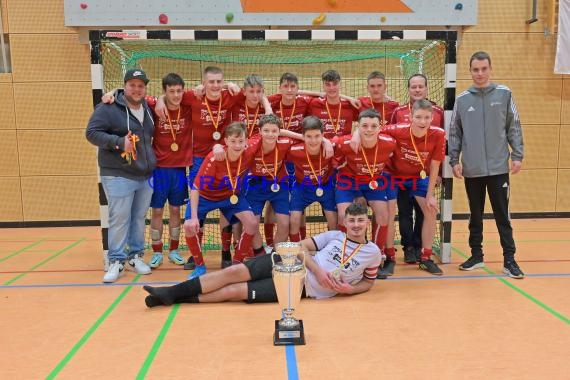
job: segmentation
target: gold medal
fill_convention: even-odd
[[[378,188],[378,184],[376,180],[373,180],[369,182],[369,188],[373,190],[376,190]]]
[[[425,179],[427,176],[426,172],[423,170],[421,170],[420,173],[420,177],[421,179]]]
[[[213,139],[217,141],[221,139],[221,133],[217,131],[214,131],[212,135]]]
[[[318,187],[315,192],[317,197],[319,197],[323,196],[324,192],[324,190],[322,188]]]
[[[280,188],[280,185],[276,182],[271,185],[271,191],[275,193],[279,192]]]
[[[338,281],[342,280],[341,279],[341,271],[340,267],[338,267],[331,271],[332,276]]]
[[[231,196],[230,197],[230,203],[233,205],[237,204],[239,200],[238,196],[234,194]]]
[[[173,142],[170,147],[173,152],[175,152],[179,150],[179,147],[177,143],[175,142]]]

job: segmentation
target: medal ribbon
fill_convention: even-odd
[[[264,161],[264,155],[265,155],[262,148],[261,149],[261,158],[262,164],[265,169],[267,173],[267,174],[271,176],[273,181],[276,182],[276,179],[278,167],[278,153],[277,144],[276,144],[274,149],[275,153],[274,158],[274,171],[273,175],[271,174]]]
[[[410,124],[410,137],[416,154],[419,160],[423,170],[425,171],[425,165],[421,156],[415,143],[415,138],[412,133],[412,129]],[[424,150],[427,150],[427,140],[428,134],[426,130],[426,132],[424,142]]]
[[[387,124],[388,122],[385,118],[385,102],[381,102],[382,106],[382,110],[381,114],[382,118],[381,123],[383,125]],[[369,96],[369,97],[371,104],[371,108],[375,108],[374,105],[374,101],[373,101],[371,96]]]
[[[251,130],[250,127],[249,113],[248,110],[249,108],[246,103],[245,105],[245,108],[246,119],[247,127],[248,132],[249,130],[248,137],[251,137],[252,134],[254,129],[257,122],[260,107],[259,104],[258,104],[256,109],[254,119],[252,124],[251,125]]]
[[[314,169],[310,158],[308,152],[309,151],[305,148],[306,157],[310,168],[312,173],[317,181],[317,186],[320,187],[320,179],[319,177],[322,171],[322,147],[320,147],[319,150],[319,175],[318,177]]]
[[[171,133],[173,140],[173,142],[176,142],[176,134],[173,128],[173,125],[170,116],[170,111],[167,112],[168,121],[170,128]],[[178,108],[178,113],[176,121],[176,122],[179,126],[181,107]]]
[[[229,160],[226,153],[226,160],[225,158],[228,174],[229,180],[232,187],[232,195],[235,195],[237,189],[237,185],[238,175],[239,177],[242,162],[243,152],[242,152],[239,157],[239,161],[236,173],[235,182],[232,178],[229,162]]]
[[[354,249],[350,255],[350,256],[345,259],[345,255],[347,243],[347,238],[346,235],[343,244],[343,246],[341,256],[341,262],[338,268],[340,271],[342,268],[348,262],[349,262],[352,257],[362,248],[363,244],[364,243],[359,243],[359,245]]]
[[[285,130],[289,130],[291,122],[292,119],[295,111],[296,103],[296,99],[293,103],[293,107],[287,124],[285,128]],[[282,102],[281,100],[279,104],[281,117],[283,124],[285,124],[285,117],[283,111]]]
[[[342,101],[339,102],[338,112],[336,121],[336,125],[333,118],[332,117],[328,104],[328,103],[325,99],[325,104],[329,118],[330,118],[332,126],[333,126],[334,133],[337,134],[337,131],[340,125],[340,120],[342,105]]]
[[[207,97],[205,97],[205,104],[207,108],[208,112],[215,130],[216,132],[217,130],[219,125],[221,112],[222,99],[222,95],[220,95],[220,97],[218,107],[218,111],[215,123],[214,118],[211,110],[209,105]]]
[[[379,141],[377,141],[376,145],[373,167],[372,165],[372,169],[370,168],[369,163],[367,159],[366,154],[362,145],[360,146],[365,162],[372,180],[374,179],[374,173],[376,166],[376,162],[378,155]]]
[[[133,160],[137,160],[136,143],[141,140],[140,139],[137,135],[130,133],[130,129],[129,132],[130,134],[125,137],[129,139],[132,141],[133,145],[133,152],[125,152],[121,153],[121,157],[122,157],[127,160],[130,165],[132,159]]]

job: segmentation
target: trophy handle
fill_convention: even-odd
[[[275,261],[274,256],[275,255],[278,253],[275,251],[273,251],[271,254],[272,267],[276,266],[275,265]]]
[[[302,258],[301,262],[303,266],[304,267],[305,267],[306,253],[306,251],[305,250],[301,250],[298,255],[298,256],[302,256]]]

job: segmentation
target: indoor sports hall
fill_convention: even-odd
[[[0,379],[360,379],[569,379],[570,332],[570,81],[570,2],[557,0],[502,1],[478,0],[425,2],[420,0],[369,1],[327,0],[292,1],[272,4],[257,0],[140,2],[72,0],[0,0],[0,152],[0,369]],[[518,280],[503,273],[503,250],[488,197],[485,205],[483,246],[485,267],[465,272],[458,267],[470,257],[469,204],[463,179],[454,178],[447,151],[435,193],[438,206],[433,252],[444,275],[435,276],[405,262],[396,218],[396,263],[393,276],[375,280],[372,289],[361,294],[323,299],[302,299],[293,316],[303,321],[305,345],[274,345],[275,321],[281,319],[285,303],[188,303],[146,308],[144,286],[171,286],[185,280],[191,272],[167,260],[169,212],[164,214],[164,263],[147,276],[128,271],[114,283],[102,283],[108,250],[109,208],[97,161],[97,148],[86,140],[85,133],[91,114],[105,92],[122,87],[127,69],[141,68],[148,76],[147,94],[155,96],[162,94],[161,77],[172,71],[182,75],[188,89],[200,84],[203,68],[214,65],[223,68],[225,81],[241,85],[248,73],[262,76],[266,94],[278,93],[281,73],[289,71],[298,75],[300,89],[323,91],[321,73],[332,68],[342,75],[342,93],[356,98],[367,94],[367,74],[377,69],[386,75],[386,95],[403,105],[409,101],[408,78],[418,72],[428,77],[428,98],[444,110],[445,133],[449,134],[456,98],[472,85],[470,58],[475,51],[487,51],[492,58],[492,81],[511,88],[524,135],[524,157],[521,171],[510,176],[509,210],[516,246],[516,259],[525,276]],[[208,272],[221,270],[220,212],[207,214],[201,246]],[[318,203],[305,210],[307,237],[326,231],[327,223]],[[152,256],[149,210],[146,217],[145,262]],[[190,256],[182,231],[179,250],[184,260]]]

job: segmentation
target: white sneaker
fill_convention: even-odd
[[[120,277],[124,274],[124,266],[119,261],[115,261],[111,263],[110,264],[108,268],[108,269],[103,278],[103,282],[106,283],[112,283],[114,282]]]
[[[143,261],[141,256],[139,255],[135,255],[132,259],[128,261],[127,268],[128,269],[135,272],[135,273],[143,275],[152,273],[151,272],[151,268]]]

